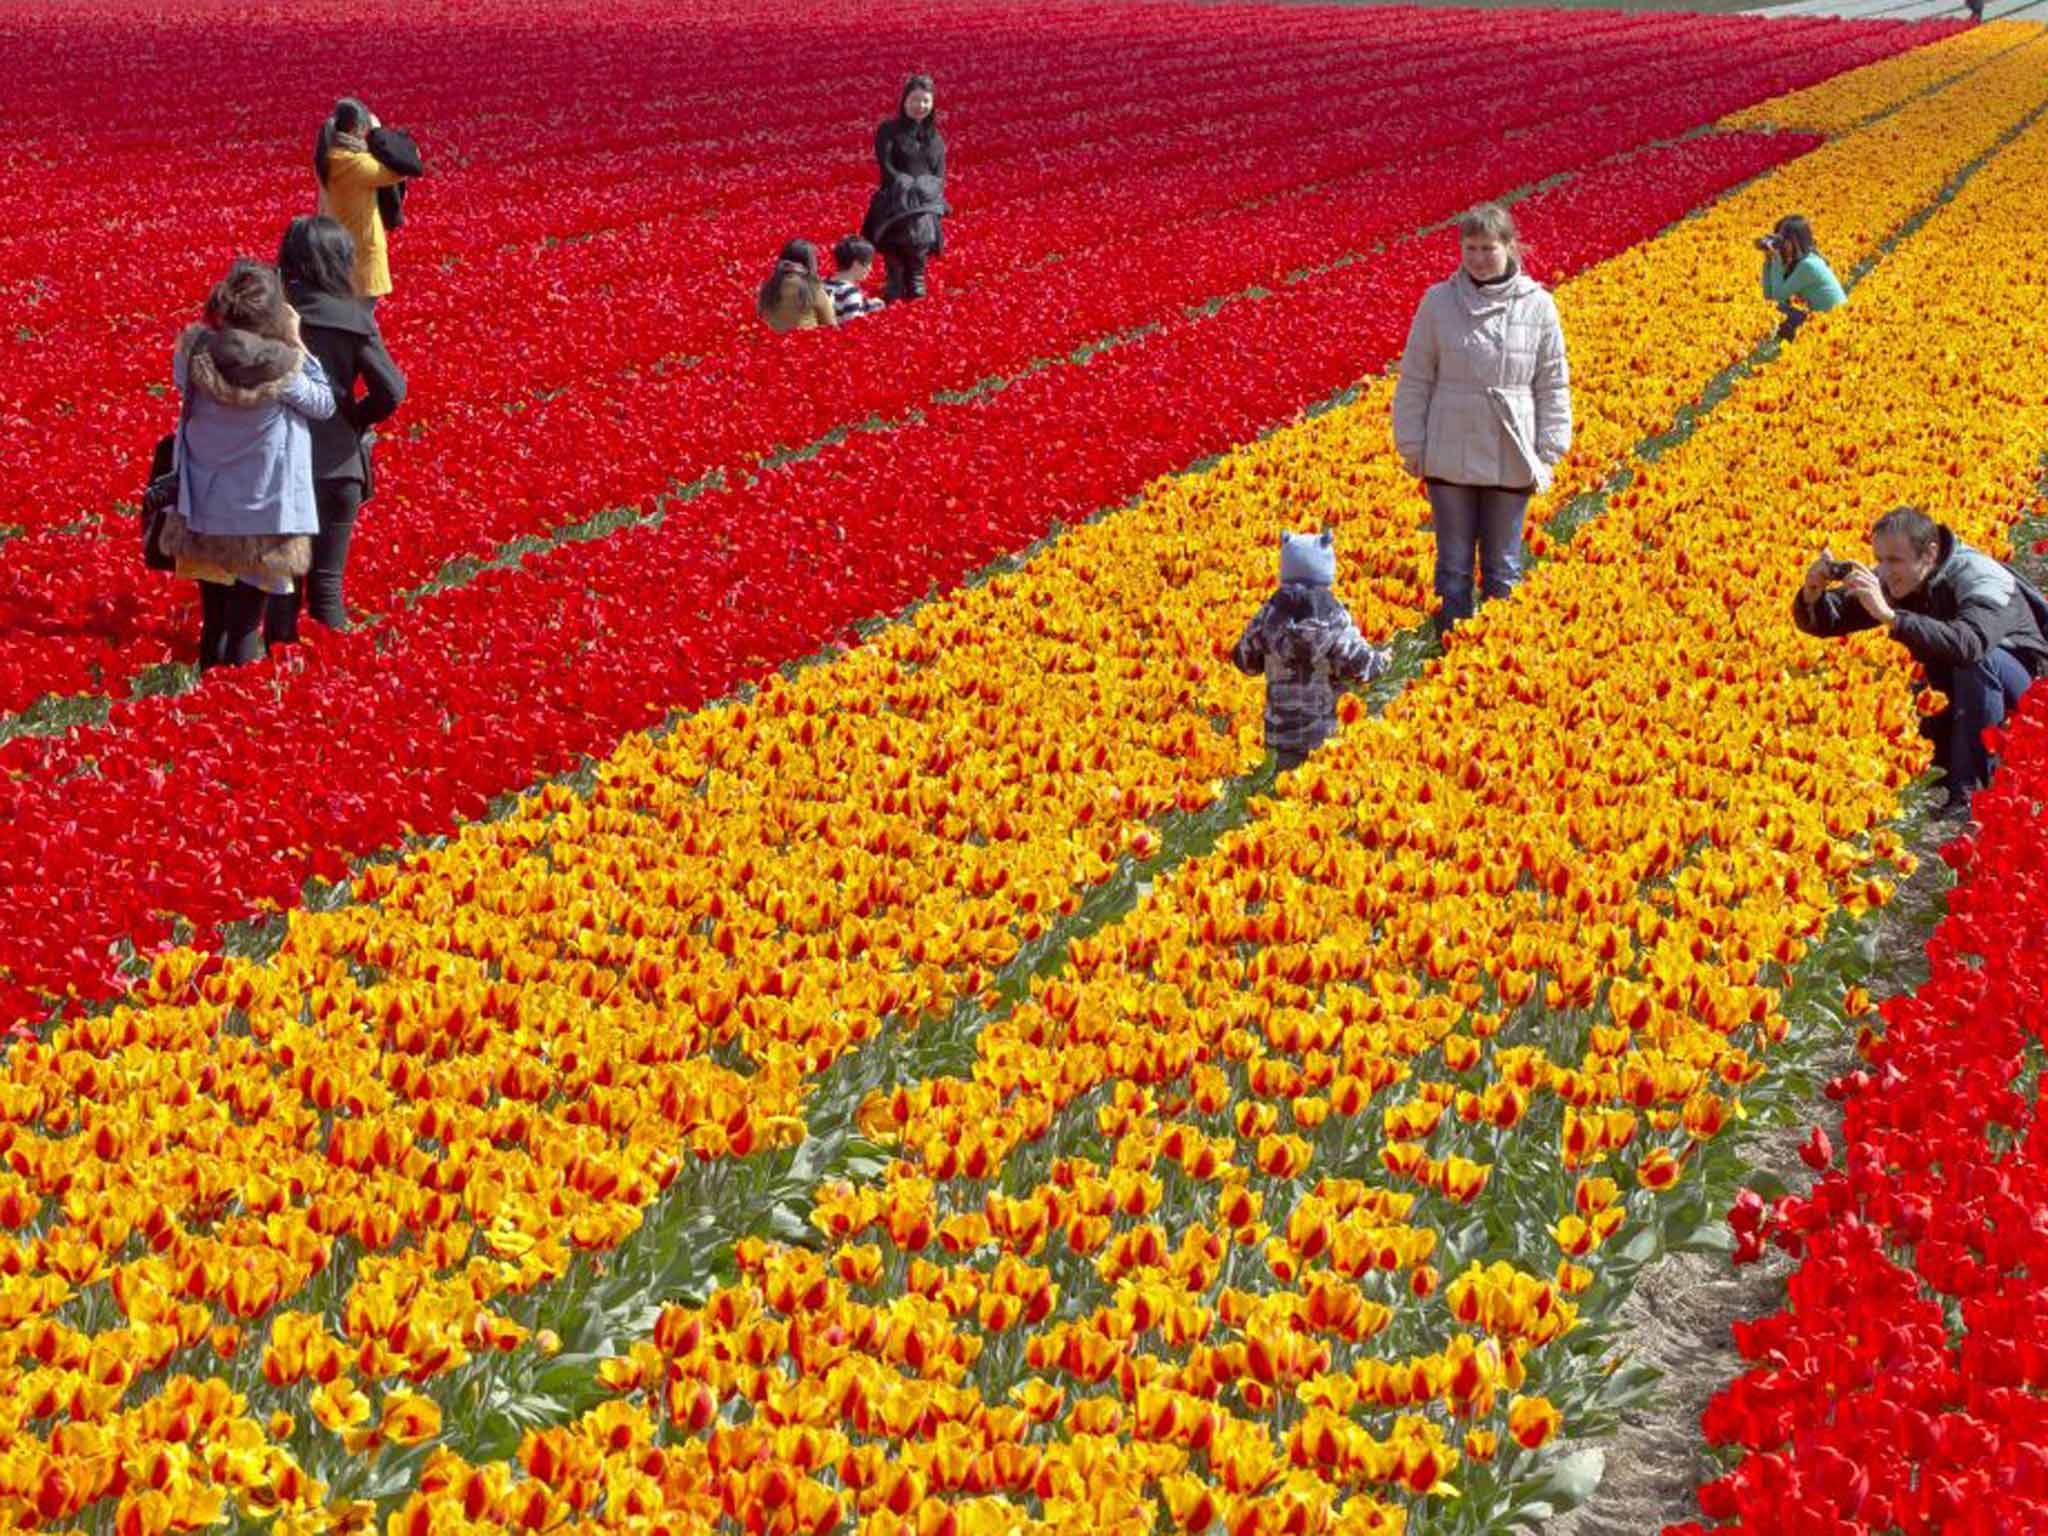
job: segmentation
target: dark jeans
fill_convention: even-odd
[[[291,593],[270,597],[264,623],[265,638],[272,644],[296,642],[300,637],[299,618],[302,607],[315,621],[330,629],[346,629],[348,621],[343,598],[343,579],[354,525],[360,510],[363,486],[357,481],[322,480],[315,485],[319,532],[313,537],[310,570]]]
[[[240,581],[228,586],[202,580],[199,584],[202,614],[199,665],[202,672],[217,666],[240,666],[260,659],[267,653],[264,633],[267,593]]]
[[[1795,338],[1799,330],[1810,317],[1810,312],[1799,308],[1787,302],[1780,302],[1777,306],[1783,318],[1776,334],[1778,339],[1783,342],[1790,342]]]
[[[925,273],[930,251],[923,247],[890,245],[880,248],[885,261],[885,298],[892,303],[921,299],[926,296],[926,280]]]
[[[1975,665],[1955,669],[1943,690],[1949,698],[1949,706],[1925,722],[1922,729],[1935,743],[1935,762],[1945,771],[1951,796],[1983,789],[1991,777],[1991,760],[1982,740],[1985,730],[2003,724],[2033,681],[2026,667],[2010,652],[1996,649]]]
[[[1507,597],[1521,580],[1520,559],[1523,522],[1531,491],[1460,485],[1431,480],[1426,487],[1433,515],[1436,546],[1434,590],[1442,603],[1435,622],[1440,633],[1475,613],[1475,549],[1485,598]]]

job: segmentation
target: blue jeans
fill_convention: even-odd
[[[1995,649],[1975,665],[1954,669],[1946,689],[1950,705],[1930,722],[1936,747],[1936,762],[1945,770],[1951,794],[1972,792],[1985,786],[1990,778],[1990,758],[1982,740],[1985,730],[2003,724],[2033,681],[2026,667],[2010,652]]]
[[[1431,481],[1425,486],[1432,511],[1436,545],[1434,589],[1442,604],[1435,622],[1440,633],[1475,613],[1474,575],[1476,546],[1484,597],[1508,597],[1521,579],[1520,559],[1523,522],[1531,491],[1476,487]]]

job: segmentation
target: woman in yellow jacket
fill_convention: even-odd
[[[419,167],[396,168],[371,152],[368,136],[380,127],[375,117],[361,101],[344,97],[321,128],[313,161],[320,184],[319,212],[338,220],[353,237],[356,253],[355,277],[359,294],[373,303],[392,291],[385,215],[380,208],[378,190],[398,186]]]

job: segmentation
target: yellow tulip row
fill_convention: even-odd
[[[1782,1030],[1774,989],[1829,913],[1870,900],[1867,862],[1899,851],[1880,829],[1924,755],[1888,641],[1828,647],[1793,632],[1785,596],[1821,542],[1847,546],[1882,507],[1910,498],[1987,544],[2031,489],[2048,423],[2048,269],[2004,258],[2030,230],[2048,154],[2048,124],[2032,129],[1866,283],[1853,310],[1821,320],[1667,460],[1651,493],[1607,518],[1462,637],[1441,669],[1313,760],[1266,819],[1182,871],[981,1040],[973,1076],[876,1096],[865,1122],[906,1152],[876,1185],[827,1188],[814,1215],[830,1253],[743,1244],[745,1280],[699,1309],[674,1308],[604,1376],[621,1399],[577,1425],[528,1437],[520,1480],[443,1455],[391,1529],[425,1529],[458,1507],[488,1525],[612,1512],[622,1467],[648,1479],[682,1530],[737,1511],[767,1531],[821,1529],[853,1513],[863,1533],[1201,1529],[1218,1520],[1233,1533],[1401,1530],[1410,1497],[1476,1487],[1486,1465],[1558,1431],[1543,1347],[1571,1333],[1592,1257],[1675,1181],[1695,1145],[1716,1135]],[[1484,1198],[1484,1155],[1510,1181],[1564,1190],[1553,1277],[1475,1260],[1444,1282],[1429,1260],[1467,1251],[1465,1202]],[[1964,361],[1989,350],[2020,361],[1995,381]],[[970,1143],[986,1148],[995,1178],[965,1171]],[[1418,899],[1416,871],[1445,871],[1446,888]],[[662,1422],[691,1432],[683,1445],[654,1447]]]
[[[934,604],[853,655],[620,751],[588,799],[553,789],[399,870],[372,870],[342,913],[295,915],[274,959],[203,970],[197,955],[166,956],[148,987],[155,999],[16,1052],[5,1091],[0,1223],[16,1232],[0,1270],[0,1420],[25,1430],[54,1405],[107,1431],[155,1409],[124,1407],[132,1383],[163,1367],[216,1370],[300,1395],[306,1422],[399,1445],[418,1414],[400,1391],[375,1410],[353,1381],[427,1381],[527,1339],[508,1304],[631,1234],[688,1159],[708,1165],[793,1142],[809,1075],[895,1019],[952,1007],[1103,881],[1123,854],[1149,851],[1162,813],[1200,807],[1257,758],[1257,687],[1217,663],[1218,640],[1267,585],[1273,530],[1323,521],[1350,531],[1346,595],[1371,633],[1414,622],[1423,611],[1427,554],[1416,503],[1385,449],[1385,388],[1375,384],[1358,404],[1234,455],[1207,475],[1162,483],[1140,507],[1069,534],[1021,571]],[[1724,208],[1653,242],[1656,302],[1598,271],[1565,288],[1587,428],[1563,484],[1583,489],[1745,345],[1755,329],[1714,253],[1753,213]],[[1917,105],[1882,137],[1857,136],[1786,169],[1783,192],[1860,230],[1886,229],[2010,120],[2024,94],[1987,70],[2003,95]],[[67,1510],[109,1494],[54,1437],[0,1491],[58,1473]],[[1654,381],[1623,361],[1631,325],[1685,326],[1688,345],[1657,351]],[[1452,1023],[1438,999],[1393,998],[1399,1030],[1440,1038]],[[1472,1163],[1440,1160],[1416,1170],[1439,1191],[1477,1193]],[[1272,1169],[1299,1161],[1304,1142],[1267,1132]]]
[[[2043,28],[2039,22],[2001,21],[1962,30],[1937,43],[1908,51],[1728,115],[1716,126],[1731,130],[1773,128],[1833,134],[1843,133],[1920,92],[1936,87],[2038,36]]]

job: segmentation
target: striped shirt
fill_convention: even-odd
[[[884,301],[867,297],[858,285],[837,277],[825,279],[824,285],[832,300],[838,324],[844,324],[853,318],[878,311],[885,307]]]

